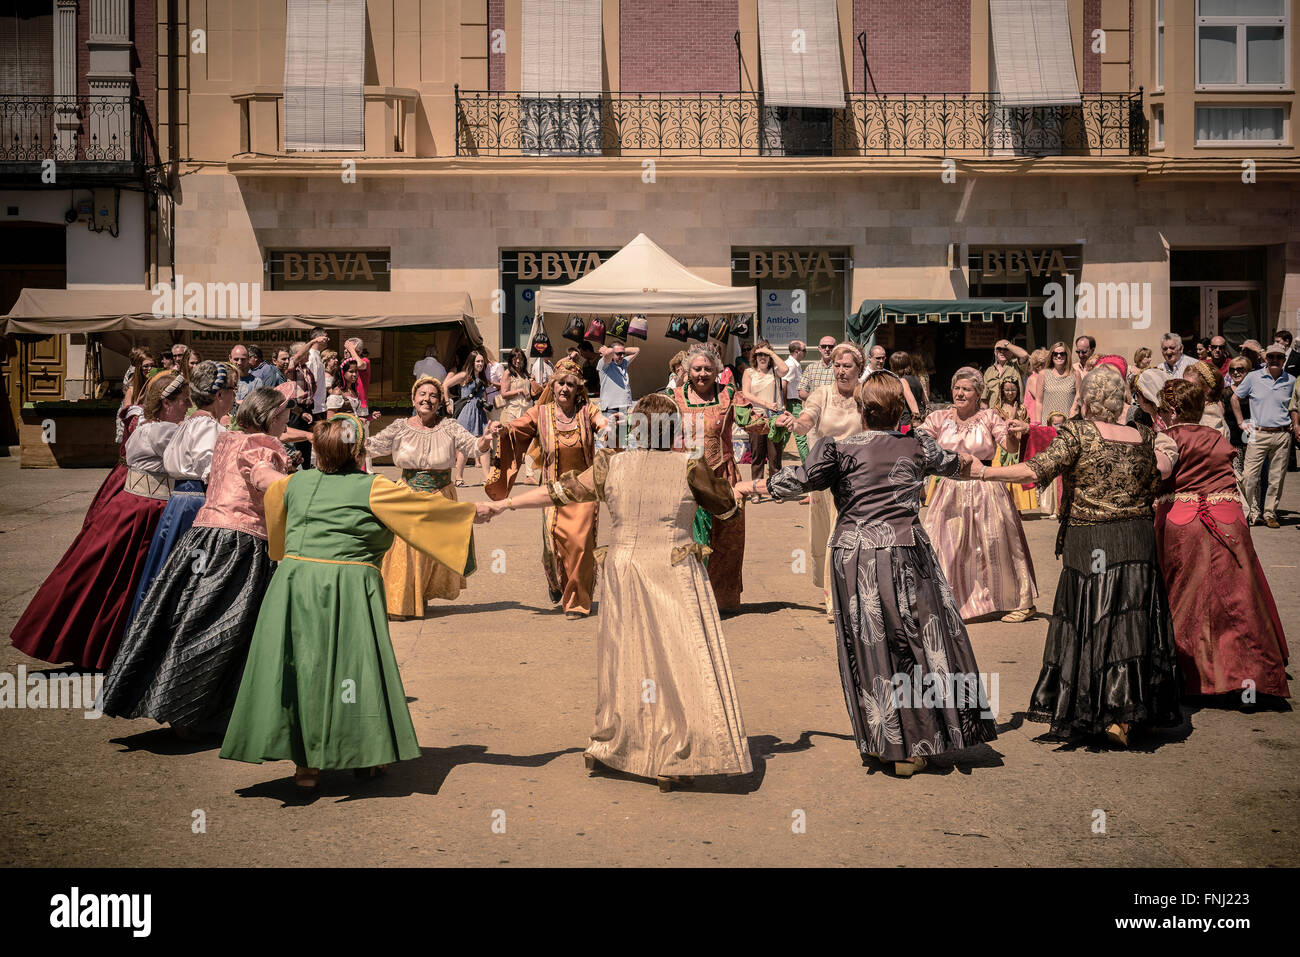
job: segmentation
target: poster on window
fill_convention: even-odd
[[[766,339],[775,346],[784,346],[794,339],[807,340],[807,331],[806,290],[792,290],[768,289],[761,292],[761,337]],[[797,293],[800,297],[802,310],[796,313],[794,298]]]

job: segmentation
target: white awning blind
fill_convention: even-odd
[[[837,6],[836,0],[759,0],[759,32],[763,95],[765,105],[840,109],[846,106]]]
[[[599,94],[602,90],[602,21],[601,0],[522,0],[521,92],[542,94],[569,93]]]
[[[1003,107],[1031,107],[1081,104],[1081,98],[1070,34],[1068,0],[990,0],[990,17],[999,99]]]
[[[364,150],[364,81],[366,18],[365,0],[288,0],[284,89],[285,147],[289,151]]]

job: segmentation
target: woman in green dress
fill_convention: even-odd
[[[265,495],[269,553],[278,565],[262,603],[238,695],[220,756],[256,764],[271,760],[294,760],[296,784],[307,789],[317,787],[321,769],[354,769],[359,776],[374,776],[391,762],[418,757],[420,753],[388,631],[385,594],[380,564],[396,535],[444,565],[467,574],[473,564],[471,530],[477,514],[486,515],[486,508],[420,493],[377,474],[364,472],[364,428],[352,414],[337,414],[315,426],[312,439],[318,467],[271,484]]]

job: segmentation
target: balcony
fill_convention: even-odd
[[[42,184],[64,188],[71,184],[107,184],[141,180],[145,169],[147,130],[142,101],[136,97],[106,96],[40,96],[0,94],[0,179],[25,185]],[[48,181],[46,161],[53,159],[54,182]]]
[[[715,156],[719,157],[808,156],[861,157],[937,156],[996,157],[1073,156],[1146,156],[1147,140],[1141,93],[1084,94],[1081,106],[1003,109],[991,93],[905,94],[852,93],[844,110],[802,109],[766,106],[760,93],[624,93],[535,95],[517,92],[463,91],[456,87],[457,156]]]
[[[419,92],[413,89],[384,86],[365,86],[363,94],[365,149],[360,151],[328,151],[325,155],[347,157],[409,158],[415,155],[415,123]],[[283,91],[280,87],[256,86],[231,95],[240,110],[240,155],[285,156],[323,155],[316,151],[290,151],[285,148]]]

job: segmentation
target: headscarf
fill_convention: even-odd
[[[536,404],[543,405],[554,403],[555,399],[552,383],[555,379],[561,376],[571,376],[577,378],[579,382],[579,394],[577,398],[577,404],[580,408],[586,403],[587,399],[582,369],[577,363],[570,359],[564,358],[555,363],[553,374],[541,394],[538,398]]]
[[[1113,355],[1106,355],[1097,359],[1096,365],[1109,364],[1119,372],[1122,379],[1127,381],[1127,363],[1121,356]]]
[[[1158,407],[1160,403],[1160,394],[1161,390],[1170,377],[1164,370],[1156,368],[1148,368],[1140,372],[1136,379],[1137,390],[1150,402]]]
[[[351,413],[345,412],[340,412],[329,416],[326,421],[331,422],[341,420],[345,420],[353,426],[351,451],[354,459],[365,447],[365,439],[364,430],[359,419]],[[347,441],[346,432],[344,437]]]

